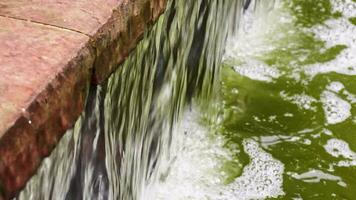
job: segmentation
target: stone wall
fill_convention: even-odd
[[[16,195],[36,171],[43,158],[49,155],[67,129],[73,125],[84,108],[89,86],[103,82],[129,54],[142,37],[144,32],[158,17],[165,10],[166,0],[52,0],[45,1],[41,0],[26,1],[20,0],[0,0],[0,194],[0,199],[10,199]]]

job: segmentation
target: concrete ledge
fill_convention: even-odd
[[[48,156],[66,130],[70,128],[83,110],[90,83],[100,83],[108,77],[125,58],[138,42],[146,29],[165,10],[166,0],[31,0],[0,0],[0,194],[0,199],[8,199],[15,196],[18,191],[24,186],[29,178],[34,174],[42,159]]]

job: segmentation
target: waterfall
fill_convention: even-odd
[[[238,28],[240,15],[250,2],[239,0],[172,0],[168,2],[166,11],[151,29],[146,32],[144,38],[121,66],[111,76],[104,84],[91,86],[87,101],[85,110],[72,129],[67,131],[56,148],[49,157],[44,160],[37,173],[28,183],[16,199],[36,200],[45,199],[120,199],[124,200],[135,199],[146,199],[143,195],[143,189],[147,184],[159,178],[158,165],[169,157],[169,151],[172,138],[172,131],[181,117],[183,110],[189,105],[193,98],[200,99],[208,98],[213,89],[219,73],[219,68],[227,38],[235,33]]]

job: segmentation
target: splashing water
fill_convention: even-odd
[[[179,141],[176,145],[176,154],[169,164],[170,168],[159,182],[154,183],[148,187],[146,199],[170,199],[174,200],[193,199],[259,199],[267,196],[276,197],[283,194],[282,185],[282,175],[284,168],[282,163],[276,160],[269,154],[259,147],[257,142],[251,139],[247,139],[243,140],[243,149],[251,158],[251,162],[247,165],[241,173],[241,176],[228,185],[224,185],[224,177],[220,170],[224,167],[224,161],[233,159],[233,154],[224,148],[224,142],[223,138],[213,138],[209,137],[209,131],[204,127],[196,123],[198,114],[196,111],[187,111],[182,125],[177,129],[176,140]]]
[[[159,178],[156,170],[165,156],[169,156],[167,152],[172,142],[172,131],[183,110],[193,97],[207,98],[214,88],[227,36],[237,30],[236,22],[243,9],[243,1],[229,0],[225,1],[215,0],[179,0],[168,2],[167,10],[154,26],[146,34],[133,53],[127,58],[125,62],[104,84],[91,87],[87,100],[86,109],[72,130],[68,131],[52,155],[44,161],[37,174],[29,182],[24,190],[19,194],[18,199],[139,199],[145,199],[143,191],[149,181],[154,181]]]

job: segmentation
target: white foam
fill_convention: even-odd
[[[297,136],[283,135],[273,135],[271,136],[261,136],[259,137],[261,145],[263,148],[267,149],[271,146],[274,145],[284,142],[291,142],[293,143],[301,141],[301,137]]]
[[[235,71],[242,75],[254,80],[269,82],[274,81],[272,80],[279,77],[283,74],[276,68],[267,65],[263,62],[259,61],[256,57],[274,49],[276,47],[269,41],[268,36],[283,22],[280,20],[287,20],[286,13],[278,12],[281,9],[282,5],[277,4],[273,1],[260,1],[256,6],[252,5],[250,7],[256,10],[250,9],[246,11],[241,22],[239,31],[236,36],[232,38],[227,42],[226,50],[223,61],[238,61],[239,64],[234,66]],[[274,7],[273,12],[272,11],[271,7]],[[256,1],[252,1],[253,5]],[[277,21],[281,23],[276,23]]]
[[[344,85],[340,82],[331,82],[327,87],[327,89],[336,93],[337,93],[344,89],[345,88]]]
[[[346,94],[346,98],[350,103],[355,104],[356,104],[356,95],[351,93],[348,91],[344,90],[343,93],[345,96]]]
[[[237,178],[235,182],[229,186],[231,193],[223,199],[260,199],[268,197],[277,197],[284,194],[282,187],[283,181],[284,164],[275,159],[269,154],[265,152],[259,147],[258,143],[251,139],[245,139],[243,142],[244,150],[249,156],[251,160],[250,164],[245,167],[241,176]]]
[[[209,139],[209,134],[208,130],[197,123],[198,119],[197,118],[198,114],[194,112],[187,112],[185,115],[181,126],[177,128],[173,136],[172,145],[177,147],[171,151],[172,157],[168,163],[168,170],[162,179],[157,182],[151,182],[145,191],[144,199],[157,200],[166,200],[201,199],[203,200],[211,197],[216,198],[218,194],[216,187],[222,184],[221,176],[216,169],[220,168],[224,160],[231,160],[231,153],[222,147],[223,143],[222,139],[220,138]],[[156,171],[163,171],[165,170],[159,169]]]
[[[303,93],[304,94],[291,95],[293,96],[288,95],[286,92],[282,91],[281,93],[280,91],[280,95],[284,100],[289,101],[294,104],[298,106],[298,108],[306,110],[311,110],[316,111],[316,107],[313,104],[318,101],[317,100],[311,96],[307,95]]]
[[[293,113],[285,113],[284,116],[287,117],[293,117],[294,116]]]
[[[315,132],[315,129],[304,129],[297,132],[297,135],[278,135],[260,136],[258,137],[261,145],[264,149],[269,149],[270,146],[278,144],[284,142],[288,142],[295,143],[293,144],[299,143],[307,145],[309,145],[313,142],[309,139],[305,138],[307,135],[307,137],[310,136],[313,138],[318,138],[320,137],[320,133],[313,134],[311,133]]]
[[[326,120],[328,124],[335,124],[343,122],[351,116],[351,107],[350,103],[344,100],[334,93],[326,90],[321,95],[321,101],[323,105],[323,108]]]
[[[347,100],[349,102],[352,104],[355,104],[356,102],[356,95],[354,94],[353,94],[347,90],[346,89],[344,85],[340,82],[331,82],[326,88],[327,90],[340,94],[342,94]]]
[[[335,157],[343,157],[347,159],[356,159],[356,153],[351,150],[349,146],[349,144],[342,140],[336,139],[332,138],[334,139],[329,139],[325,145],[324,144],[324,149],[331,155]]]
[[[270,67],[267,65],[263,63],[256,60],[247,60],[245,61],[247,62],[242,65],[236,66],[234,66],[234,70],[240,74],[240,75],[245,76],[251,79],[256,80],[268,82],[270,82],[275,78],[276,78],[280,77],[281,73],[277,69]]]
[[[353,0],[332,0],[331,2],[333,6],[333,11],[336,12],[340,12],[344,15],[343,16],[348,18],[350,17],[354,17],[355,16],[356,4]]]
[[[226,45],[226,51],[224,54],[224,60],[228,60],[231,58],[238,58],[242,60],[246,58],[255,58],[256,55],[260,55],[275,48],[268,40],[268,36],[278,28],[282,24],[290,24],[293,19],[288,13],[282,11],[283,9],[283,5],[280,1],[275,2],[273,0],[269,1],[259,1],[256,10],[252,9],[247,10],[242,17],[243,18],[240,22],[240,26],[239,30],[235,36],[229,39]],[[256,6],[252,5],[249,7],[252,8]],[[252,1],[253,5],[256,1]],[[275,37],[279,37],[276,34]]]
[[[356,75],[356,26],[355,26],[349,22],[348,18],[355,15],[356,4],[350,0],[343,1],[339,0],[332,0],[334,11],[342,12],[343,16],[341,18],[335,19],[327,20],[324,25],[315,26],[312,31],[317,37],[326,42],[328,48],[329,47],[342,44],[347,46],[348,48],[343,50],[335,59],[329,62],[325,63],[319,63],[311,65],[305,68],[305,72],[313,77],[318,74],[334,72],[346,75]]]
[[[339,161],[336,165],[340,167],[345,167],[356,166],[356,153],[350,149],[349,144],[342,140],[336,139],[331,139],[327,141],[328,142],[324,145],[324,149],[332,156],[340,158],[340,157],[344,159],[344,160]]]
[[[322,180],[336,181],[340,186],[346,187],[348,185],[341,179],[343,178],[330,174],[326,173],[320,170],[313,169],[304,173],[300,174],[293,172],[286,173],[296,179],[301,180],[308,183],[317,183],[321,181]]]
[[[176,152],[176,156],[171,165],[170,169],[161,181],[150,185],[145,191],[145,199],[164,200],[208,200],[212,199],[217,200],[232,200],[263,199],[269,197],[276,197],[284,194],[283,189],[282,190],[284,165],[259,147],[258,143],[251,139],[244,139],[243,144],[244,149],[252,161],[243,169],[242,175],[229,185],[225,185],[221,179],[222,175],[220,170],[224,160],[232,160],[231,153],[223,147],[224,143],[222,138],[215,138],[211,141],[208,130],[198,124],[196,118],[189,116],[184,119],[183,127],[178,128],[179,132],[176,135],[183,137],[180,150]]]
[[[327,135],[332,136],[333,134],[331,130],[327,129],[324,128],[323,131],[324,134]]]

